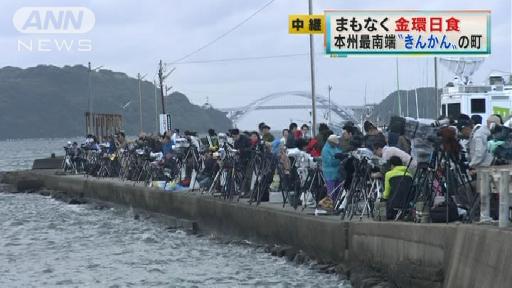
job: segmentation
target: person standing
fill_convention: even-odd
[[[386,142],[385,136],[384,136],[382,132],[380,132],[374,124],[369,121],[365,121],[363,127],[366,134],[364,137],[364,145],[367,149],[372,150],[373,148],[373,144],[376,143],[381,143],[385,144]]]
[[[240,133],[239,129],[233,129],[229,131],[234,141],[234,149],[239,150],[240,160],[240,167],[243,172],[244,178],[241,189],[243,193],[248,193],[250,190],[252,172],[250,169],[249,165],[251,158],[251,142],[250,138],[243,133]]]
[[[287,135],[286,146],[288,148],[297,148],[297,139],[295,135],[297,134],[298,128],[297,124],[295,123],[291,123],[289,126],[288,137]]]
[[[117,147],[121,149],[125,149],[127,145],[126,137],[124,132],[120,131],[115,134],[116,142]]]
[[[322,149],[325,144],[327,140],[328,136],[332,135],[333,133],[324,122],[319,125],[319,132],[316,137],[310,139],[308,144],[306,147],[306,152],[310,154],[311,156],[316,157],[320,157]]]
[[[343,152],[339,147],[340,142],[336,135],[330,135],[327,139],[327,141],[323,148],[321,153],[322,161],[322,165],[323,175],[326,183],[327,191],[328,196],[322,199],[319,203],[320,206],[325,209],[333,209],[333,202],[336,200],[338,192],[336,189],[340,184],[342,179],[341,178],[340,168],[341,162],[340,160],[335,158],[335,154]]]
[[[259,144],[260,144],[261,140],[259,133],[256,131],[254,131],[250,133],[250,141],[251,147],[254,151],[256,149]]]
[[[364,141],[363,136],[361,132],[353,123],[349,121],[342,127],[343,131],[341,142],[340,146],[344,152],[348,152],[356,150],[362,146]]]
[[[470,162],[469,164],[470,170],[474,171],[476,168],[490,166],[492,162],[493,158],[492,154],[488,150],[488,138],[491,134],[491,130],[500,125],[501,121],[498,116],[492,115],[487,119],[486,125],[483,125],[476,130],[472,135],[469,141],[469,148]]]
[[[275,137],[270,133],[271,127],[265,124],[262,128],[262,138],[265,142],[270,143],[272,143],[275,139]]]
[[[289,134],[289,130],[287,129],[283,129],[282,132],[282,138],[280,139],[282,144],[285,146],[286,146],[287,139]]]
[[[311,138],[310,133],[310,129],[308,125],[307,124],[303,124],[301,127],[301,136],[307,143],[310,139]]]

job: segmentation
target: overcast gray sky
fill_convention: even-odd
[[[139,72],[148,74],[147,78],[152,79],[159,59],[169,62],[176,60],[215,38],[240,22],[265,4],[269,0],[148,0],[144,1],[126,0],[59,1],[54,0],[33,1],[3,1],[0,11],[0,47],[2,54],[0,65],[27,67],[43,64],[64,65],[85,64],[90,60],[95,66],[102,65],[109,69],[124,72],[134,77]],[[258,98],[274,92],[310,89],[309,56],[297,57],[216,63],[203,63],[175,65],[176,70],[169,80],[174,89],[185,93],[194,103],[203,104],[207,96],[215,107],[243,106]],[[272,4],[242,26],[219,41],[186,60],[191,61],[302,53],[308,53],[308,37],[304,35],[288,35],[287,18],[289,14],[307,14],[308,0],[275,0]],[[12,17],[17,9],[26,6],[86,6],[96,14],[96,25],[92,31],[80,37],[92,39],[93,52],[17,52],[17,41],[22,35],[13,28]],[[396,88],[395,58],[356,58],[334,59],[323,56],[323,40],[321,36],[315,36],[316,53],[317,91],[326,96],[329,83],[333,86],[333,101],[345,105],[359,105],[363,103],[366,84],[368,102],[378,102]],[[492,70],[511,71],[511,0],[430,0],[387,0],[314,0],[314,12],[321,13],[326,9],[410,9],[431,10],[490,9],[492,14],[492,52],[475,76],[473,82],[482,82]],[[400,85],[404,90],[433,84],[433,58],[400,58]],[[257,112],[242,122],[240,126],[257,124],[257,117],[270,117],[268,112]],[[440,85],[443,85],[453,77],[446,69],[440,69]],[[293,119],[288,115],[294,111],[274,115],[276,125],[281,125],[282,119]],[[276,103],[296,101],[291,98]],[[300,115],[297,120],[308,116]]]

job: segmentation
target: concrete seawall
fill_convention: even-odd
[[[363,264],[382,271],[401,287],[512,287],[512,274],[508,273],[512,264],[512,232],[508,230],[499,230],[495,227],[470,225],[421,224],[386,222],[344,222],[332,217],[317,217],[271,205],[264,205],[257,207],[241,203],[228,202],[195,193],[171,193],[110,179],[97,179],[80,176],[58,176],[50,171],[25,171],[8,173],[3,178],[3,182],[17,185],[26,189],[37,189],[39,185],[51,189],[65,191],[75,197],[91,198],[130,206],[197,221],[201,230],[205,228],[232,235],[271,243],[291,245],[318,259],[352,265]]]

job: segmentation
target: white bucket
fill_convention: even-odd
[[[269,203],[282,203],[283,201],[282,192],[269,192]]]

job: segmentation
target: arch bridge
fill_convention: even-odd
[[[292,96],[311,100],[311,93],[302,91],[289,91],[285,92],[273,93],[262,97],[244,106],[229,108],[221,108],[220,111],[227,112],[227,116],[233,123],[237,123],[244,117],[251,112],[258,110],[285,109],[311,109],[311,105],[264,105],[268,102],[277,99]],[[339,105],[331,100],[330,103],[331,111],[345,121],[350,121],[357,122],[354,110],[361,108],[359,107],[348,107]],[[317,108],[328,109],[329,105],[329,99],[321,95],[316,95]]]

